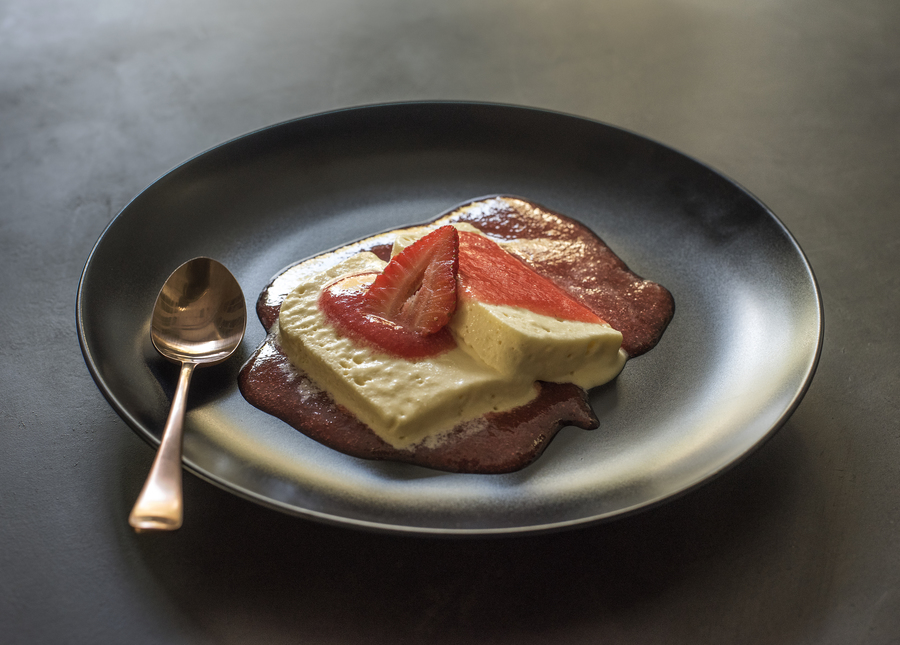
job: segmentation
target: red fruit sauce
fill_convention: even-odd
[[[287,422],[311,438],[348,455],[360,458],[406,462],[440,470],[469,473],[500,473],[516,471],[535,461],[561,428],[570,425],[586,429],[595,429],[599,423],[589,404],[586,392],[575,385],[537,382],[538,396],[526,405],[508,411],[487,413],[480,418],[459,425],[437,446],[418,445],[405,449],[393,448],[320,389],[282,353],[272,333],[242,368],[239,380],[240,391],[251,404]],[[636,276],[589,228],[565,216],[520,198],[497,196],[460,205],[435,220],[438,225],[467,221],[497,241],[520,240],[510,251],[520,261],[623,334],[623,349],[633,358],[654,348],[674,314],[674,300],[664,287]],[[291,286],[288,267],[262,291],[256,309],[263,326],[269,331],[277,320],[279,309]],[[388,261],[393,236],[378,235],[341,248],[341,257],[368,250]],[[495,287],[485,287],[478,297],[490,293],[502,304],[509,304]],[[512,298],[519,302],[531,288],[518,287]],[[460,273],[464,264],[461,239]]]
[[[595,313],[569,296],[551,280],[540,275],[503,249],[495,242],[483,236],[469,232],[460,232],[460,264],[459,273],[462,296],[488,304],[520,307],[545,316],[591,323],[603,323],[602,319]]]

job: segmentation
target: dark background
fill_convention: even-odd
[[[0,0],[0,470],[0,643],[895,643],[900,642],[900,416],[898,408],[898,245],[900,224],[900,5],[892,0],[749,2],[703,0],[418,2],[401,0],[85,2]],[[245,132],[290,118],[353,105],[419,99],[475,100],[519,104],[577,114],[639,132],[702,160],[741,183],[764,201],[795,235],[817,273],[825,310],[825,342],[817,376],[799,409],[775,437],[731,472],[681,499],[633,517],[572,532],[520,538],[448,540],[388,536],[319,525],[260,508],[190,476],[185,481],[191,520],[177,535],[134,535],[125,521],[154,455],[102,399],[81,358],[75,327],[75,292],[84,261],[104,227],[133,196],[180,161]]]

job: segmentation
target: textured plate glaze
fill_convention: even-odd
[[[576,117],[519,107],[460,103],[416,103],[362,107],[302,118],[251,133],[206,152],[171,171],[138,195],[106,228],[87,261],[78,292],[77,321],[84,358],[101,391],[124,420],[152,446],[158,444],[178,370],[157,356],[149,343],[149,318],[159,287],[172,270],[190,257],[208,255],[226,264],[239,279],[252,312],[258,292],[286,265],[376,232],[429,220],[453,205],[486,194],[517,194],[577,219],[594,229],[637,274],[665,285],[674,295],[677,314],[658,347],[630,362],[615,382],[591,393],[601,425],[596,431],[565,428],[536,463],[515,474],[459,475],[393,463],[363,461],[331,451],[246,403],[235,386],[239,367],[265,336],[261,325],[250,320],[243,346],[232,361],[197,373],[190,394],[185,443],[185,465],[193,473],[243,497],[302,517],[379,530],[441,534],[521,533],[557,529],[599,521],[644,508],[692,489],[745,457],[782,425],[806,393],[822,346],[822,310],[814,276],[797,243],[773,214],[740,186],[693,159],[630,132]]]

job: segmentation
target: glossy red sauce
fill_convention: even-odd
[[[538,396],[526,405],[504,412],[490,413],[456,427],[437,447],[421,445],[402,450],[393,448],[317,387],[304,373],[291,365],[281,350],[274,335],[270,335],[242,369],[239,380],[240,391],[251,404],[287,422],[311,438],[348,455],[361,458],[406,462],[441,470],[470,473],[501,473],[519,470],[537,459],[561,427],[571,425],[586,429],[597,428],[598,422],[584,390],[571,384],[538,383]],[[675,312],[671,294],[662,286],[637,276],[587,227],[563,215],[519,198],[491,197],[461,205],[434,221],[439,224],[466,221],[498,241],[518,241],[509,252],[623,334],[623,349],[633,358],[655,347]],[[267,331],[273,327],[290,286],[290,266],[263,290],[256,306],[259,317]],[[392,237],[378,235],[342,248],[347,254],[370,250],[384,260],[389,260]]]
[[[537,273],[518,259],[506,252],[495,242],[483,236],[469,232],[460,232],[459,282],[463,292],[462,296],[488,304],[520,307],[542,315],[574,321],[602,323],[602,319],[595,313],[569,296],[551,280]]]

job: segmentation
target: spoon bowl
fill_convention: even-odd
[[[152,314],[150,330],[152,344],[162,356],[181,365],[178,383],[157,454],[147,480],[129,517],[129,523],[138,532],[150,530],[176,530],[183,523],[182,470],[183,425],[189,383],[195,368],[217,364],[225,360],[239,347],[246,328],[246,307],[243,293],[236,279],[220,262],[201,256],[187,262],[176,269],[165,282],[157,298]]]

